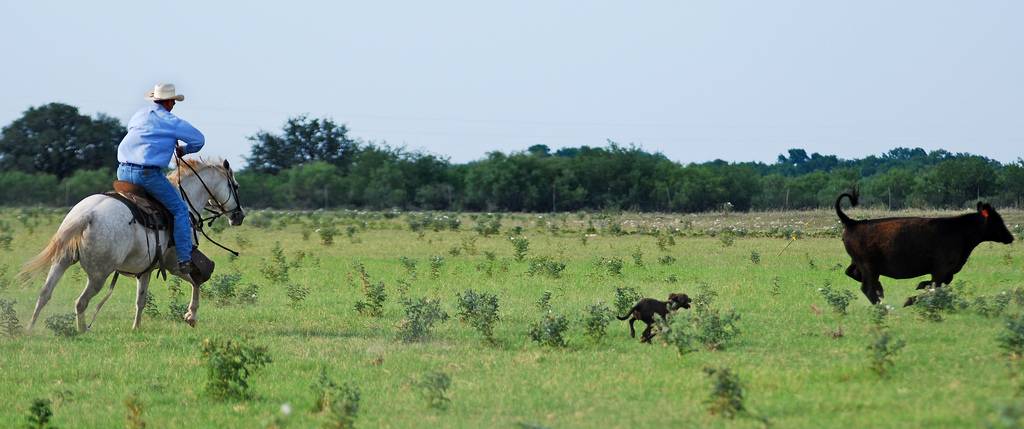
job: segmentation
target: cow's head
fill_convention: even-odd
[[[978,201],[977,206],[978,213],[983,217],[985,221],[982,233],[982,241],[993,241],[1005,244],[1009,244],[1014,241],[1014,237],[1005,225],[1002,218],[990,204]]]

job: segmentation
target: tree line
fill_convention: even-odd
[[[262,131],[247,138],[253,143],[246,167],[236,173],[243,205],[253,208],[305,209],[425,210],[508,212],[541,212],[627,210],[653,212],[685,212],[808,209],[832,206],[837,195],[852,186],[860,186],[862,205],[886,208],[963,208],[982,198],[999,206],[1019,206],[1024,183],[1024,160],[1004,165],[980,155],[899,147],[882,154],[851,160],[794,149],[780,155],[775,163],[715,161],[683,165],[637,147],[609,141],[602,147],[564,148],[553,152],[543,144],[513,153],[491,152],[483,159],[456,165],[444,156],[350,138],[348,128],[327,118],[290,117],[279,134]],[[0,204],[68,206],[90,194],[110,189],[116,163],[116,146],[126,131],[117,119],[101,114],[95,119],[79,114],[75,107],[55,103],[31,109],[0,132]]]

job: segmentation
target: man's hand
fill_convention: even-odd
[[[176,153],[179,158],[181,158],[186,154],[183,146],[176,146]]]

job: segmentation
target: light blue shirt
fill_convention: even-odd
[[[118,161],[124,163],[131,163],[146,166],[154,166],[163,168],[169,165],[179,140],[185,143],[184,150],[188,154],[198,152],[205,144],[205,137],[200,131],[187,122],[173,115],[162,106],[154,102],[150,105],[139,110],[129,121],[127,134],[122,140],[118,147]]]

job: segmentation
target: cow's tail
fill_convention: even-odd
[[[859,189],[853,186],[850,190],[839,195],[835,203],[835,209],[839,218],[843,225],[851,224],[854,221],[841,210],[841,201],[844,197],[848,197],[850,201],[851,207],[858,205],[859,193]]]
[[[83,240],[83,233],[90,223],[91,219],[90,214],[85,214],[62,228],[53,236],[44,250],[27,262],[19,271],[19,275],[27,280],[31,280],[43,269],[59,261],[77,261]]]
[[[615,317],[619,320],[627,320],[638,308],[640,304],[639,303],[635,305],[623,316],[617,316]]]

